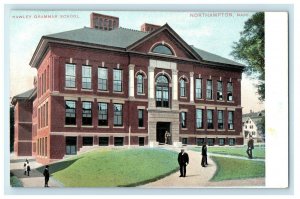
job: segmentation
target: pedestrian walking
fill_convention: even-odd
[[[205,141],[202,146],[202,156],[201,165],[202,167],[206,167],[208,165],[207,160],[207,146]]]
[[[23,165],[24,171],[24,175],[28,174],[27,173],[27,166],[28,160],[26,159]]]
[[[249,136],[249,139],[247,147],[247,151],[246,152],[250,160],[251,159],[253,158],[252,151],[254,148],[254,141],[252,137],[253,136]]]
[[[50,175],[49,171],[49,167],[50,166],[46,165],[44,170],[43,173],[45,180],[44,188],[45,187],[49,187],[48,184],[49,179]]]
[[[178,177],[186,177],[186,167],[189,163],[189,158],[188,154],[183,150],[185,149],[181,149],[181,151],[178,155],[178,161],[180,168],[180,176]]]
[[[27,175],[30,176],[30,172],[31,170],[30,165],[28,159],[27,162],[26,167]]]

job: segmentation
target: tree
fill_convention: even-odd
[[[258,82],[256,86],[260,101],[265,101],[265,53],[264,49],[265,45],[264,30],[264,12],[258,12],[253,15],[246,21],[244,25],[244,30],[240,34],[241,36],[238,42],[234,42],[233,46],[233,50],[231,54],[236,60],[240,60],[246,64],[245,71],[246,75],[252,78],[258,79]]]
[[[10,108],[10,152],[13,152],[14,150],[14,108],[12,105]]]

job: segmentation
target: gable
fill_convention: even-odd
[[[198,58],[190,52],[183,43],[167,29],[164,29],[164,30],[153,35],[154,34],[148,35],[150,36],[137,44],[137,45],[129,49],[132,51],[139,52],[147,54],[152,54],[161,55],[152,51],[159,45],[162,45],[168,47],[173,53],[175,57],[188,59],[197,60],[198,60]],[[162,55],[166,55],[167,54],[161,54]]]

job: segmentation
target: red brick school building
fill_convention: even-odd
[[[170,144],[179,146],[183,144],[192,145],[200,145],[205,141],[210,145],[243,145],[242,125],[241,84],[243,65],[202,50],[188,44],[167,24],[160,26],[145,23],[141,27],[141,31],[119,27],[119,18],[115,17],[91,13],[91,26],[50,35],[42,36],[30,62],[30,66],[37,69],[37,75],[35,79],[34,88],[13,98],[12,103],[15,107],[15,140],[14,144],[16,156],[31,155],[35,156],[38,162],[45,163],[60,159],[69,154],[75,154],[86,146],[122,146],[126,145],[145,146],[155,146],[165,143],[165,131],[171,132]]]

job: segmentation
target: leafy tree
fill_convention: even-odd
[[[258,12],[253,15],[246,21],[244,25],[244,30],[240,34],[241,36],[238,42],[234,42],[233,46],[233,50],[231,54],[234,58],[243,62],[246,64],[245,71],[246,75],[252,78],[258,79],[258,82],[256,86],[260,101],[265,101],[265,53],[264,49],[265,45],[264,30],[264,12]]]
[[[12,105],[10,108],[10,151],[11,153],[14,149],[14,108]]]

